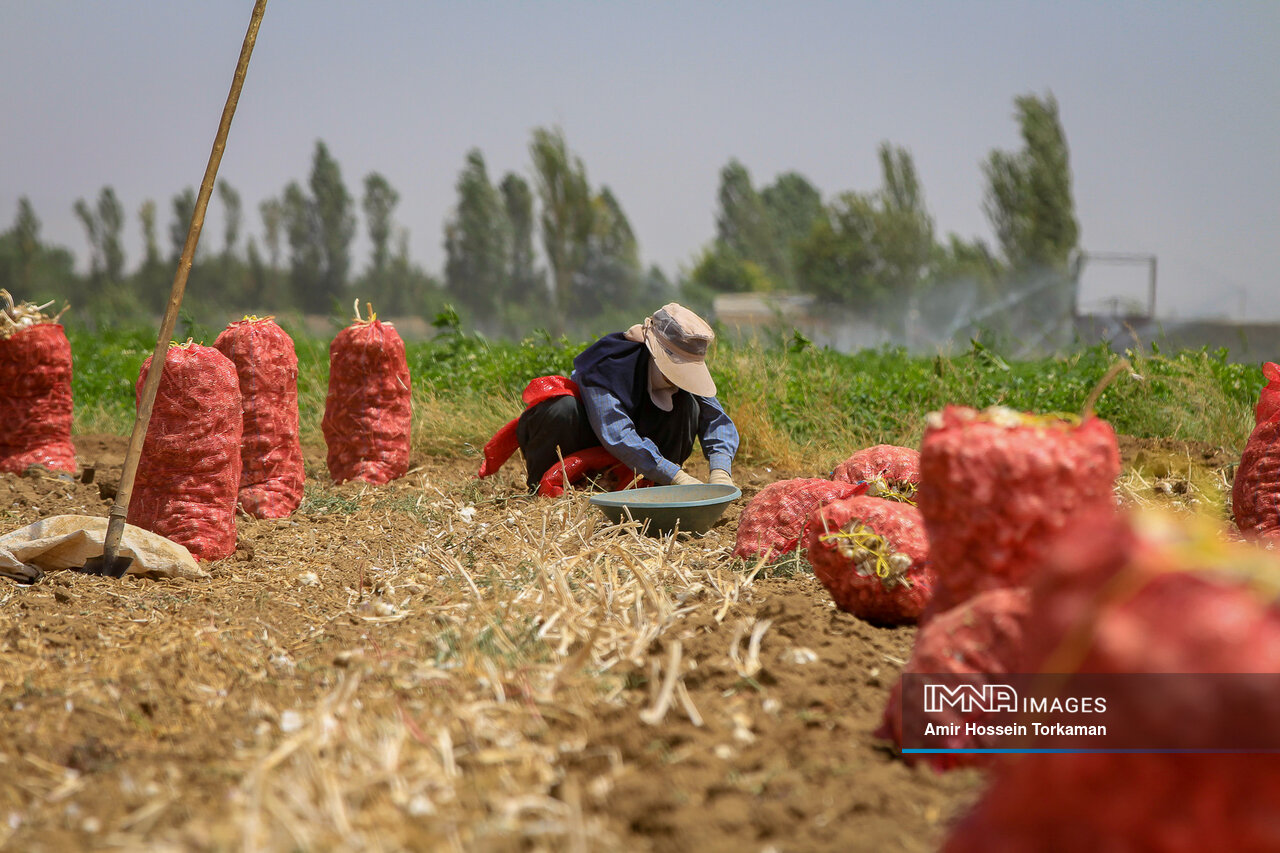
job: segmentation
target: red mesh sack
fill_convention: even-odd
[[[197,559],[218,560],[234,554],[236,541],[235,515],[241,463],[242,414],[238,379],[234,364],[215,348],[189,344],[169,347],[146,435],[128,510],[127,521],[184,545]],[[151,363],[150,357],[144,362],[136,388],[138,401]]]
[[[1262,424],[1280,412],[1280,365],[1268,362],[1263,364],[1262,371],[1268,383],[1261,391],[1255,410],[1256,424]]]
[[[1142,731],[1171,751],[1152,754],[1031,754],[997,768],[986,793],[947,841],[947,851],[1043,849],[1046,838],[1063,850],[1280,850],[1280,823],[1274,818],[1280,783],[1271,755],[1183,755],[1172,751],[1273,724],[1273,713],[1239,715],[1240,701],[1273,710],[1280,702],[1280,607],[1275,603],[1280,564],[1275,555],[1244,543],[1227,542],[1210,522],[1144,515],[1133,523],[1114,515],[1095,517],[1072,527],[1034,588],[1025,644],[1030,671],[1101,673],[1189,673],[1192,680],[1214,673],[1266,673],[1265,678],[1215,682],[1211,690],[1189,679],[1185,689],[1153,690],[1144,685],[1107,704],[1108,734],[1116,730]]]
[[[1234,476],[1232,492],[1232,507],[1236,525],[1242,533],[1252,536],[1272,537],[1280,534],[1280,415],[1257,424],[1249,438]]]
[[[247,318],[233,323],[216,338],[214,347],[228,357],[236,367],[242,403],[243,425],[241,449],[242,465],[238,498],[240,509],[248,515],[259,518],[284,518],[297,509],[303,496],[304,470],[300,444],[297,381],[298,376],[297,359],[292,339],[271,319]]]
[[[921,449],[921,484],[916,498],[928,531],[932,564],[939,577],[930,611],[943,611],[986,589],[1026,585],[1031,574],[1040,566],[1049,543],[1072,515],[1097,507],[1114,507],[1113,483],[1121,468],[1115,432],[1107,421],[1091,417],[1078,424],[1058,417],[1022,414],[998,407],[982,411],[950,405],[940,414],[931,415]]]
[[[767,553],[771,559],[794,550],[800,541],[806,521],[816,509],[834,500],[856,496],[866,491],[866,484],[841,483],[819,478],[801,478],[776,482],[764,488],[745,507],[739,520],[734,556],[749,559],[755,559]]]
[[[839,608],[870,622],[889,625],[914,623],[918,620],[931,596],[934,579],[929,563],[929,549],[922,518],[915,506],[871,496],[860,496],[832,502],[816,510],[807,525],[806,544],[808,557],[816,576],[832,596]]]
[[[76,471],[75,449],[71,441],[72,411],[72,352],[62,326],[51,322],[38,322],[24,327],[10,326],[11,335],[0,331],[0,421],[4,426],[0,431],[0,472],[20,473],[30,465],[41,464],[52,470]],[[10,315],[0,310],[0,315],[8,319]]]
[[[1142,851],[1146,853],[1189,853],[1212,850],[1239,853],[1268,853],[1280,849],[1280,831],[1275,820],[1275,803],[1280,801],[1280,773],[1273,772],[1272,756],[1240,754],[1037,754],[998,764],[992,781],[973,811],[958,823],[941,849],[946,853],[987,853],[991,851]]]
[[[876,445],[856,452],[834,469],[832,480],[854,483],[866,481],[869,485],[868,495],[908,501],[913,501],[920,482],[920,452],[913,448],[890,445]]]
[[[1076,518],[1055,543],[1053,554],[1033,587],[1034,628],[1027,632],[1028,663],[1057,672],[1184,672],[1197,673],[1280,672],[1280,558],[1273,552],[1223,537],[1217,524],[1206,518],[1150,512],[1132,516],[1097,513]],[[1275,678],[1276,704],[1280,708],[1280,680]]]
[[[383,484],[403,476],[408,470],[411,422],[411,397],[410,378],[403,341],[392,326],[375,319],[359,321],[338,333],[330,347],[330,375],[327,399],[321,426],[327,446],[327,466],[334,481],[360,480],[373,484]]]
[[[929,674],[997,674],[1017,671],[1022,658],[1023,637],[1030,611],[1030,592],[1025,588],[1006,587],[983,592],[944,612],[938,613],[920,628],[912,654],[903,672]],[[892,741],[895,748],[900,750],[902,742],[901,687],[901,681],[891,689],[881,728],[875,734]],[[985,757],[980,754],[923,754],[903,756],[910,764],[917,756],[938,769],[982,764]],[[983,748],[982,740],[961,734],[946,739],[939,747],[951,749]],[[968,722],[976,720],[977,716],[965,718],[958,717],[945,722]]]

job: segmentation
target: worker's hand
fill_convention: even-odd
[[[722,469],[713,469],[710,473],[709,482],[713,484],[733,486],[735,485],[729,472]]]
[[[672,482],[672,485],[690,485],[701,484],[702,481],[681,470],[675,476]]]

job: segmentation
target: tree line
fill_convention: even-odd
[[[636,236],[620,201],[607,186],[594,187],[560,129],[535,128],[529,141],[530,180],[512,171],[493,181],[480,149],[469,150],[455,183],[456,199],[443,226],[445,262],[438,275],[423,270],[408,254],[408,230],[395,219],[400,193],[377,171],[364,176],[358,200],[347,187],[337,161],[322,140],[316,142],[307,183],[293,181],[257,206],[261,230],[249,234],[240,193],[223,179],[215,186],[224,221],[221,235],[204,234],[190,274],[186,303],[193,314],[213,312],[347,314],[353,297],[372,302],[380,314],[432,316],[451,305],[465,324],[493,335],[518,336],[539,327],[557,334],[626,325],[639,312],[676,297],[706,311],[717,293],[810,293],[820,305],[904,316],[943,284],[965,281],[990,304],[1031,278],[1047,274],[1067,282],[1078,239],[1067,144],[1053,95],[1022,95],[1013,101],[1023,143],[1018,151],[993,150],[981,167],[986,184],[983,206],[997,245],[953,235],[938,237],[910,151],[885,141],[878,150],[882,184],[873,190],[839,192],[829,199],[799,172],[787,172],[759,188],[744,165],[732,158],[719,174],[715,236],[675,278],[642,263]],[[148,198],[135,213],[143,238],[143,257],[129,271],[122,246],[127,214],[112,186],[103,187],[95,200],[78,199],[73,207],[90,247],[87,272],[79,274],[70,250],[41,240],[39,218],[26,197],[19,198],[13,226],[0,234],[0,286],[30,301],[66,300],[77,320],[91,326],[147,320],[162,311],[195,206],[195,189],[188,187],[171,198],[167,232],[161,241],[156,203]],[[358,270],[352,254],[360,212],[370,254]]]

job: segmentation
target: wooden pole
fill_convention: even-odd
[[[216,177],[258,32],[265,10],[267,0],[256,0],[233,79],[210,155],[174,280],[148,373],[145,380],[114,504],[110,512],[102,561],[102,573],[114,577],[122,576],[128,564],[120,565],[117,557],[120,540],[124,530],[129,504],[144,441],[174,328]]]

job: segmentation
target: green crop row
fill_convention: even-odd
[[[1101,346],[1054,358],[1012,362],[977,344],[959,356],[914,357],[893,348],[843,354],[811,346],[799,336],[791,342],[719,344],[712,361],[722,400],[743,434],[743,457],[760,463],[833,464],[853,449],[873,443],[917,444],[928,413],[950,403],[981,407],[999,405],[1034,412],[1079,412],[1094,387],[1120,357]],[[520,411],[519,393],[533,376],[568,372],[583,343],[541,336],[514,343],[489,341],[447,324],[433,341],[409,343],[407,351],[415,398],[415,445],[435,453],[453,453],[482,444],[496,427]],[[1258,366],[1228,362],[1225,350],[1127,355],[1133,369],[1122,371],[1097,400],[1096,411],[1122,433],[1146,437],[1166,436],[1240,449],[1252,426],[1252,410],[1264,381]],[[141,364],[154,347],[153,331],[134,329],[89,333],[70,330],[75,366],[76,431],[127,433],[133,418],[134,388]],[[328,341],[294,333],[299,359],[299,397],[304,438],[317,441],[328,379]]]

